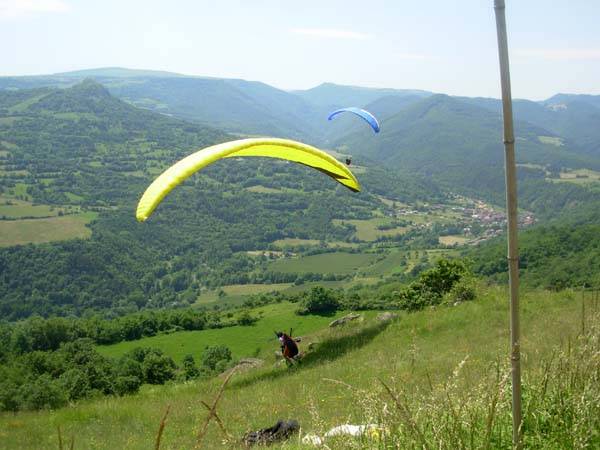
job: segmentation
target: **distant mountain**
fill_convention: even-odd
[[[548,130],[554,134],[568,140],[571,148],[575,151],[585,154],[600,156],[600,100],[600,96],[558,94],[545,101],[535,102],[528,100],[514,100],[513,105],[514,116],[518,120],[528,122]],[[472,98],[460,97],[460,101],[479,106],[500,113],[502,106],[500,100],[487,98]]]
[[[301,138],[314,134],[310,123],[310,118],[313,114],[312,108],[301,99],[287,92],[276,89],[263,83],[240,80],[183,77],[165,78],[154,77],[141,79],[128,83],[105,82],[111,93],[135,105],[189,120],[206,123],[233,132],[249,134],[266,134],[280,137]]]
[[[409,174],[401,178],[381,168],[361,167],[360,180],[365,192],[352,193],[310,167],[266,158],[231,159],[213,164],[189,179],[168,196],[151,219],[142,225],[135,222],[135,206],[147,185],[171,163],[199,148],[234,138],[219,130],[135,107],[111,95],[106,87],[89,78],[68,88],[38,88],[30,90],[0,90],[0,197],[4,210],[17,204],[25,210],[42,205],[50,211],[44,220],[54,223],[64,215],[78,217],[86,214],[91,235],[86,240],[67,233],[40,245],[16,245],[0,249],[0,318],[16,320],[35,313],[65,315],[108,310],[120,314],[146,307],[179,306],[195,302],[201,289],[231,284],[294,282],[296,275],[272,273],[262,261],[246,252],[267,249],[275,241],[286,238],[331,241],[349,240],[356,230],[351,226],[336,223],[333,219],[365,219],[383,205],[377,194],[396,201],[438,201],[446,195],[434,183]],[[18,229],[35,220],[25,214],[0,220]]]
[[[306,90],[297,90],[292,92],[314,105],[326,107],[334,107],[355,106],[362,107],[383,97],[396,96],[400,97],[407,96],[426,97],[433,94],[430,92],[419,90],[379,88],[367,88],[363,87],[339,85],[332,83],[324,83],[316,87]]]
[[[319,117],[314,108],[296,95],[272,87],[263,83],[243,80],[185,76],[168,72],[134,70],[119,68],[102,68],[42,76],[24,77],[0,77],[0,90],[7,90],[37,88],[44,86],[61,87],[68,87],[87,78],[91,78],[107,87],[110,93],[138,107],[220,128],[234,133],[278,136],[298,139],[312,137],[314,142],[320,138],[311,123]]]
[[[108,67],[106,68],[88,69],[65,72],[49,75],[49,77],[59,78],[144,78],[148,78],[157,77],[161,78],[186,77],[186,75],[165,71],[132,69],[117,67]]]
[[[185,77],[187,76],[170,72],[160,71],[131,69],[116,67],[89,69],[43,75],[22,76],[10,77],[0,77],[0,90],[28,89],[45,86],[58,87],[68,87],[80,82],[84,79],[90,78],[107,82],[118,79],[155,78],[164,78]]]
[[[344,136],[351,134],[362,129],[363,132],[372,132],[369,125],[356,116],[351,114],[342,114],[337,116],[331,121],[323,120],[319,123],[321,133],[326,137],[325,143],[329,144],[335,142]],[[363,108],[374,114],[380,123],[390,117],[398,113],[413,104],[423,99],[423,97],[418,95],[388,95],[377,99],[363,106]],[[328,114],[324,112],[322,120],[326,118]]]
[[[367,108],[383,121],[399,113],[406,107],[432,96],[431,92],[406,89],[369,88],[325,83],[311,89],[287,92],[262,83],[243,80],[188,76],[162,71],[136,70],[114,67],[69,72],[40,76],[14,77],[0,77],[0,90],[49,87],[68,87],[87,78],[92,78],[107,87],[110,93],[138,107],[220,128],[233,133],[245,135],[269,135],[301,139],[313,144],[326,145],[339,141],[342,136],[351,135],[354,129],[360,134],[361,125],[356,118],[339,116],[332,122],[327,121],[327,114],[336,108],[349,105]],[[515,119],[545,129],[545,135],[573,152],[595,156],[600,155],[600,96],[585,95],[558,94],[542,102],[515,99],[514,104]],[[459,101],[500,114],[501,104],[499,99],[456,97]]]
[[[444,95],[433,95],[406,106],[398,113],[382,120],[382,130],[376,137],[362,129],[337,140],[337,145],[356,155],[364,155],[387,166],[417,172],[444,182],[448,186],[455,189],[485,189],[498,192],[503,187],[503,172],[502,119],[499,113],[490,108],[479,107],[475,104]],[[548,164],[571,167],[589,167],[600,168],[600,159],[582,155],[552,140],[553,133],[537,126],[518,120],[515,126],[517,133],[517,158],[519,163]]]
[[[596,107],[596,108],[600,108],[600,95],[574,94],[567,94],[559,93],[548,99],[541,102],[546,105],[554,105],[568,103],[575,101],[589,104]]]

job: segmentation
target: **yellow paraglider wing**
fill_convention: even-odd
[[[349,169],[330,155],[314,147],[292,140],[272,138],[252,138],[232,141],[205,148],[190,155],[176,163],[160,175],[145,191],[137,206],[136,217],[138,221],[145,221],[169,192],[197,171],[222,158],[241,157],[272,157],[291,161],[315,168],[331,177],[354,192],[360,192],[360,186],[356,178]]]

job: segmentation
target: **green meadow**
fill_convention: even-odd
[[[372,318],[337,329],[324,328],[329,318],[311,317],[294,333],[318,344],[294,370],[275,365],[267,356],[264,367],[234,375],[216,408],[231,441],[211,422],[201,448],[237,448],[244,432],[270,426],[280,419],[294,418],[300,422],[303,433],[322,433],[334,426],[346,423],[380,423],[386,430],[379,443],[353,440],[326,442],[332,448],[510,448],[510,396],[508,356],[508,303],[505,289],[481,287],[477,301],[401,315],[396,321],[384,324]],[[522,296],[522,348],[526,448],[599,448],[600,392],[597,381],[599,357],[598,302],[589,302],[583,311],[579,293],[535,291]],[[139,394],[122,398],[104,398],[86,401],[59,410],[0,415],[0,438],[4,449],[58,449],[57,426],[67,444],[73,436],[75,449],[152,449],[161,418],[170,407],[160,449],[192,449],[207,414],[200,401],[212,402],[224,380],[215,379],[162,386],[145,386]],[[215,330],[214,341],[232,347],[236,355],[251,354],[263,344],[267,355],[278,347],[267,333],[293,319],[289,305],[267,306],[264,321],[252,331],[252,327]],[[270,447],[276,449],[312,448],[293,438],[287,443]],[[127,350],[122,346],[105,347],[102,351],[115,357]],[[179,344],[169,344],[169,348],[186,345],[183,338]]]
[[[227,285],[215,290],[205,291],[201,293],[196,302],[197,305],[212,303],[219,301],[229,304],[240,302],[249,295],[274,292],[287,289],[292,284],[288,283],[280,283],[278,284],[249,284]],[[226,295],[218,296],[221,291]]]
[[[302,257],[280,259],[269,264],[269,269],[276,272],[293,273],[308,273],[308,272],[325,274],[329,273],[344,274],[350,274],[355,272],[375,259],[375,254],[357,253],[334,252]]]
[[[362,220],[348,220],[334,219],[333,222],[339,225],[343,223],[353,224],[356,228],[355,237],[362,241],[373,241],[382,236],[391,236],[404,233],[409,229],[406,227],[398,227],[386,230],[378,230],[376,226],[389,224],[391,219],[385,218],[372,218],[374,219]]]
[[[150,337],[135,341],[126,341],[108,346],[97,346],[98,350],[106,356],[119,357],[133,348],[141,346],[159,348],[174,359],[179,364],[186,354],[192,354],[197,361],[204,348],[211,345],[225,344],[229,346],[235,358],[266,354],[270,356],[278,347],[273,331],[293,329],[293,335],[300,336],[314,332],[324,327],[342,313],[332,316],[319,316],[315,315],[301,316],[294,314],[297,305],[286,302],[259,307],[249,312],[252,316],[261,318],[254,324],[249,326],[238,326],[197,331],[187,331]]]
[[[11,219],[28,217],[29,218],[38,218],[49,217],[58,215],[58,211],[63,208],[54,208],[48,205],[35,205],[25,201],[12,199],[0,198],[0,217],[9,218]]]
[[[77,238],[87,238],[91,235],[91,231],[86,225],[98,215],[92,212],[85,213],[55,217],[35,219],[11,220],[0,221],[0,246],[7,246],[20,245],[32,243],[40,243],[72,239]]]

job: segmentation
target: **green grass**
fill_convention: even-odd
[[[56,216],[61,208],[51,207],[47,205],[33,205],[29,202],[22,201],[20,200],[10,199],[10,205],[4,204],[8,199],[4,198],[0,198],[0,217],[14,218],[31,217],[47,217]]]
[[[15,144],[7,141],[0,140],[0,147],[4,148],[2,149],[12,150],[16,149],[19,147]]]
[[[406,207],[409,205],[403,202],[391,199],[381,196],[377,196],[381,202],[390,207],[394,206],[394,205],[399,208]]]
[[[227,304],[240,302],[245,298],[250,295],[284,290],[290,286],[290,283],[281,283],[279,284],[244,284],[224,286],[218,289],[204,292],[198,297],[196,304],[204,304],[217,302],[229,303]],[[218,293],[222,290],[227,294],[226,296],[219,298]]]
[[[286,238],[274,241],[273,244],[279,248],[284,249],[292,249],[302,246],[317,246],[321,244],[321,241],[313,239]],[[338,247],[343,248],[354,248],[358,247],[358,244],[341,241],[333,241],[325,243],[328,248],[334,248]]]
[[[321,316],[300,316],[293,313],[298,306],[287,302],[258,307],[250,312],[254,316],[263,316],[253,326],[238,326],[207,330],[178,332],[170,334],[151,337],[135,341],[129,341],[107,346],[99,346],[98,350],[106,356],[117,357],[136,347],[143,346],[158,348],[176,360],[178,365],[186,354],[192,354],[197,361],[206,345],[228,345],[236,358],[246,357],[261,353],[270,355],[278,348],[273,332],[277,330],[288,330],[292,327],[294,336],[301,336],[315,331],[326,326],[335,317]]]
[[[390,236],[404,233],[409,229],[406,227],[399,227],[387,230],[381,230],[377,229],[377,225],[382,225],[390,223],[392,219],[386,218],[372,218],[374,219],[362,220],[347,220],[335,219],[332,221],[336,224],[348,223],[354,225],[356,229],[355,237],[362,241],[373,241],[382,236]]]
[[[461,245],[467,242],[469,239],[463,236],[459,235],[448,235],[446,236],[440,236],[438,241],[442,244],[447,245]]]
[[[194,305],[208,305],[217,303],[224,306],[239,305],[251,295],[276,291],[286,294],[294,294],[308,290],[316,286],[322,286],[328,288],[347,288],[357,283],[368,284],[374,283],[379,280],[371,277],[361,278],[356,278],[352,280],[323,281],[307,282],[297,285],[290,283],[268,284],[256,284],[232,285],[224,286],[218,289],[203,292],[198,298]],[[219,297],[219,290],[223,290],[227,295]]]
[[[83,213],[80,214],[38,219],[28,219],[20,220],[0,221],[0,247],[2,247],[32,243],[40,243],[78,238],[88,238],[91,234],[91,230],[85,225],[96,217],[96,213]]]
[[[327,274],[325,273],[348,274],[354,273],[362,267],[368,265],[371,261],[375,259],[375,255],[370,254],[356,253],[335,252],[333,253],[328,253],[288,259],[282,259],[269,264],[269,269],[273,271],[288,273],[305,273],[309,272]]]
[[[16,183],[14,189],[13,187],[13,192],[15,196],[22,195],[20,196],[25,196],[27,195],[27,191],[28,185],[24,183]],[[10,172],[13,173],[15,172]]]
[[[384,275],[405,271],[407,266],[407,253],[403,251],[392,251],[380,260],[376,262],[367,269],[366,274],[375,276]]]
[[[33,96],[24,101],[10,107],[7,109],[11,112],[22,112],[26,110],[30,106],[36,103],[44,97],[48,95],[48,93],[44,93],[37,96]]]
[[[469,443],[469,430],[474,430],[474,445],[463,448],[484,448],[487,419],[495,392],[499,392],[495,418],[492,422],[492,448],[510,448],[509,387],[507,383],[509,337],[507,295],[504,289],[487,288],[478,301],[405,315],[387,327],[370,321],[340,329],[324,330],[311,337],[321,342],[295,371],[272,366],[272,360],[260,369],[235,376],[218,404],[218,413],[230,433],[238,440],[246,431],[270,426],[279,418],[296,418],[304,432],[322,433],[331,427],[345,423],[385,423],[392,431],[391,439],[400,440],[389,448],[421,448],[414,426],[421,428],[429,448],[451,449],[462,439]],[[533,405],[532,414],[527,415],[526,448],[594,448],[589,445],[573,445],[569,432],[584,439],[598,437],[598,384],[591,377],[584,386],[581,380],[597,371],[598,353],[585,354],[576,338],[581,328],[581,304],[578,296],[540,291],[526,294],[522,297],[522,343],[525,407]],[[162,449],[193,448],[199,427],[207,415],[199,402],[213,400],[223,380],[216,379],[160,387],[146,386],[138,395],[122,398],[105,398],[87,401],[59,410],[0,415],[0,436],[4,449],[57,449],[56,427],[60,426],[64,437],[74,436],[76,449],[152,449],[160,420],[169,405],[171,410],[162,439]],[[408,413],[398,413],[393,400],[383,389],[378,379],[384,380],[408,407]],[[213,422],[206,437],[206,448],[222,448],[222,436]],[[240,328],[231,338],[237,342],[252,339],[249,329]],[[355,441],[329,448],[373,448]],[[555,352],[557,348],[570,349],[569,354],[585,356],[576,360]],[[290,449],[305,448],[292,442],[271,447]],[[254,345],[265,343],[269,336],[260,336]],[[554,363],[549,370],[544,368],[553,353]],[[588,329],[595,319],[588,315]],[[229,345],[253,345],[223,341]],[[568,369],[579,363],[581,370]],[[567,415],[572,406],[576,415]],[[572,416],[575,424],[569,425]]]
[[[319,245],[320,241],[318,240],[310,239],[288,238],[280,239],[273,242],[274,245],[278,247],[284,247],[305,246],[312,246]]]
[[[2,125],[6,125],[10,126],[20,117],[16,116],[10,116],[6,117],[0,117],[0,126]]]
[[[69,200],[71,202],[75,203],[79,203],[85,198],[81,196],[70,192],[65,192],[65,194]]]
[[[578,184],[584,184],[596,182],[600,182],[600,172],[588,169],[579,169],[577,170],[573,170],[565,171],[560,173],[560,179],[551,179],[552,181],[557,182],[568,182]]]
[[[267,193],[265,194],[272,193],[281,193],[285,191],[281,189],[267,187],[260,185],[256,185],[250,187],[244,188],[248,191],[258,193]]]
[[[53,115],[58,118],[68,120],[72,120],[77,121],[83,118],[90,120],[97,120],[97,116],[96,115],[92,113],[80,112],[70,112],[56,113],[57,112],[53,113]]]

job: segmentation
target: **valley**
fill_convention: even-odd
[[[223,374],[248,357],[260,360],[257,367],[235,375],[218,409],[229,432],[237,437],[280,416],[298,418],[305,429],[320,433],[341,422],[382,423],[392,431],[381,445],[420,445],[393,405],[397,402],[377,380],[383,380],[410,405],[412,421],[424,430],[427,444],[471,436],[479,446],[505,447],[511,438],[507,380],[506,225],[499,105],[497,100],[451,96],[416,90],[362,88],[328,83],[302,91],[284,91],[263,83],[123,69],[100,69],[47,76],[0,78],[0,440],[2,448],[55,448],[57,426],[81,448],[148,448],[167,405],[173,411],[165,428],[163,448],[190,448],[205,413],[198,401],[208,401],[220,386]],[[566,96],[537,102],[517,101],[520,264],[523,297],[523,347],[527,389],[537,393],[548,381],[552,397],[532,406],[549,415],[562,394],[580,409],[572,427],[553,428],[528,410],[527,421],[532,449],[549,433],[557,443],[577,438],[593,446],[595,437],[584,430],[597,429],[597,387],[580,373],[594,372],[600,262],[600,160],[595,133],[577,131],[596,117],[596,97]],[[153,179],[182,157],[211,145],[258,134],[305,140],[341,161],[351,156],[349,168],[360,181],[362,192],[353,193],[310,167],[270,158],[232,158],[211,164],[173,189],[146,223],[135,222],[136,202]],[[346,116],[329,123],[323,119],[332,108],[354,103],[369,109],[381,119],[381,133],[374,137]],[[292,328],[304,355],[301,365],[285,368],[273,332]],[[458,401],[465,406],[442,433],[436,427]],[[336,329],[328,324],[351,313],[360,317]],[[578,377],[578,386],[565,392],[559,390],[567,378]],[[210,443],[223,442],[215,426],[206,437]],[[290,442],[280,448],[306,448],[301,442]],[[558,354],[562,370],[551,365]],[[583,357],[575,361],[565,347]],[[471,431],[460,428],[469,417]],[[343,441],[341,448],[359,444]]]

